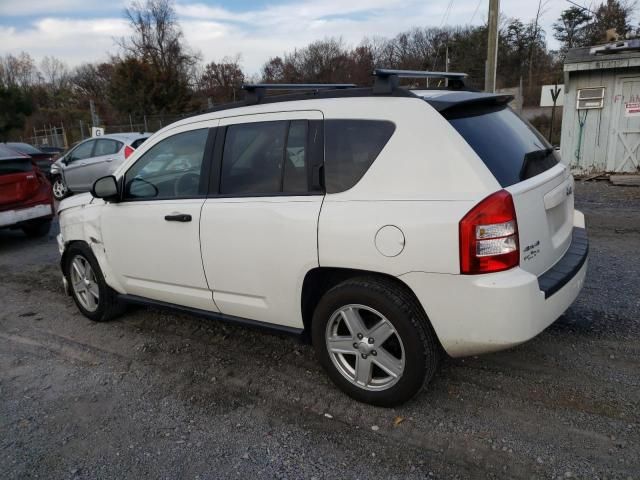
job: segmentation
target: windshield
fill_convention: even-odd
[[[558,163],[554,150],[544,138],[527,122],[507,106],[488,106],[462,107],[445,112],[445,116],[451,124],[464,138],[486,165],[502,187],[507,187],[548,170]]]

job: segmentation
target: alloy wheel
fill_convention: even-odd
[[[372,391],[388,389],[397,383],[402,376],[405,366],[405,355],[403,342],[393,325],[386,317],[376,310],[365,305],[351,304],[340,308],[333,313],[327,324],[325,336],[327,351],[335,367],[349,382],[363,389]]]
[[[56,178],[52,186],[53,193],[55,198],[58,199],[62,199],[67,193],[67,187],[64,183],[60,178]]]
[[[99,289],[96,278],[95,273],[87,259],[80,255],[76,255],[71,262],[70,275],[72,288],[75,296],[81,305],[88,311],[93,312],[99,307]]]

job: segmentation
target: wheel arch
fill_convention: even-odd
[[[412,296],[418,306],[423,310],[428,323],[428,327],[433,330],[437,339],[437,334],[434,329],[427,312],[411,288],[401,279],[395,276],[388,274],[374,271],[334,267],[317,267],[308,271],[304,277],[301,294],[301,311],[304,329],[303,340],[310,343],[312,339],[311,334],[312,330],[311,325],[314,311],[318,303],[324,294],[334,286],[348,279],[359,277],[371,277],[384,279],[396,285]]]

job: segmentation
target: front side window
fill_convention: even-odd
[[[338,193],[352,188],[363,176],[376,159],[395,131],[395,126],[392,122],[376,120],[335,119],[337,120],[325,120],[325,181],[327,193]]]
[[[125,174],[124,187],[124,199],[165,199],[198,197],[206,194],[205,188],[201,184],[202,168],[208,134],[208,129],[200,129],[176,134],[161,141],[149,149]]]
[[[69,162],[70,161],[72,162],[78,160],[82,160],[88,158],[92,155],[92,152],[95,141],[91,140],[81,144],[76,147],[70,154]]]
[[[228,126],[223,151],[220,194],[255,195],[264,195],[288,193],[292,194],[308,192],[307,157],[307,137],[308,123],[306,120],[284,121],[260,122]]]
[[[120,142],[112,139],[101,139],[96,141],[96,144],[93,156],[99,156],[116,154],[122,147],[124,145]]]

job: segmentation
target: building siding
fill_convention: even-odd
[[[618,103],[626,101],[616,91],[617,79],[623,77],[640,77],[640,68],[595,69],[589,64],[584,64],[565,72],[568,79],[568,86],[565,82],[565,94],[562,124],[561,147],[561,154],[563,162],[568,165],[577,173],[588,173],[605,171],[615,169],[616,163],[622,163],[617,159],[610,159],[607,166],[607,157],[613,136],[612,129],[616,129]],[[576,109],[577,90],[582,88],[605,86],[604,108],[579,111]],[[579,159],[577,154],[580,137],[579,119],[584,116],[587,111],[582,136]],[[603,62],[593,62],[599,64]]]

